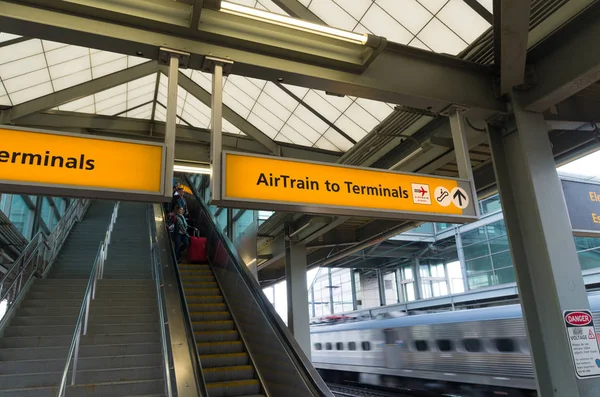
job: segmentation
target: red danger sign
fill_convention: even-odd
[[[569,324],[573,326],[584,326],[590,324],[592,321],[592,316],[587,313],[578,311],[576,312],[571,312],[565,315],[565,321]]]

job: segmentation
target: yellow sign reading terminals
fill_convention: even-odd
[[[471,183],[465,180],[369,169],[253,155],[225,152],[223,159],[223,188],[222,201],[216,204],[247,208],[296,211],[301,212],[401,219],[464,222],[476,219],[476,213],[473,205]]]
[[[71,189],[90,191],[86,196],[99,198],[120,197],[116,193],[130,193],[134,195],[161,195],[163,188],[163,146],[145,142],[123,141],[77,135],[8,128],[2,127],[0,131],[0,184],[8,190],[38,194],[65,193]],[[39,188],[54,189],[53,193]]]

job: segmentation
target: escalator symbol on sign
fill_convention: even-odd
[[[452,202],[449,190],[447,188],[440,186],[439,186],[434,190],[434,195],[436,202],[440,205],[444,207],[447,207]]]

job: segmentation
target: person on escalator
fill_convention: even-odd
[[[182,207],[184,216],[187,216],[188,212],[187,205],[187,200],[185,199],[183,186],[178,186],[176,191],[174,195],[173,196],[171,203],[171,210],[172,212],[176,212],[176,208],[178,207]]]
[[[180,206],[176,206],[176,213],[175,228],[174,232],[175,236],[175,251],[178,264],[181,260],[182,253],[189,245],[189,235],[187,231],[188,225],[184,215],[184,209]]]

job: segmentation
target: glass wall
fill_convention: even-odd
[[[41,230],[48,234],[52,232],[65,212],[69,203],[69,199],[46,197],[40,197],[28,195],[6,194],[0,194],[0,209],[26,239],[31,239],[35,233]]]

